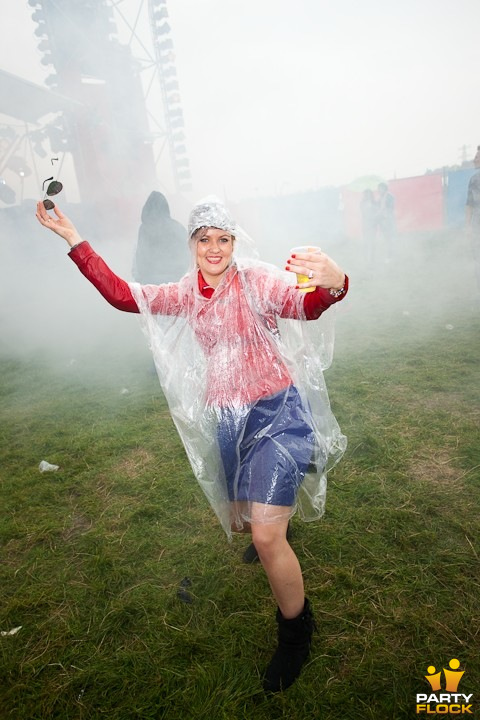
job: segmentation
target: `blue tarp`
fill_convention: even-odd
[[[446,183],[444,200],[445,222],[447,226],[464,224],[465,219],[465,207],[467,195],[468,184],[471,177],[476,171],[475,168],[470,168],[447,172]]]

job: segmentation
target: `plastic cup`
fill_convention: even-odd
[[[317,246],[297,246],[290,250],[291,254],[304,253],[321,253],[321,248]],[[306,275],[297,273],[297,284],[308,282],[311,279]],[[311,287],[303,288],[299,288],[300,291],[305,292],[311,292],[317,289],[313,286]]]

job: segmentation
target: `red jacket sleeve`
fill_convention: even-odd
[[[333,297],[327,289],[317,287],[313,292],[304,293],[304,309],[307,320],[313,320],[318,319],[322,313],[334,304],[342,300],[348,292],[349,282],[348,276],[345,274],[345,291],[340,297]]]
[[[77,266],[82,273],[97,289],[108,302],[114,307],[120,310],[128,312],[139,313],[139,309],[130,289],[128,282],[115,275],[103,260],[93,249],[87,241],[83,241],[69,252],[69,256]]]

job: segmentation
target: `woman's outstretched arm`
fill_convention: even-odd
[[[128,283],[113,272],[103,260],[79,234],[72,222],[55,206],[54,211],[57,217],[53,218],[47,212],[42,202],[38,202],[36,216],[40,223],[67,241],[71,249],[69,255],[82,273],[97,289],[112,306],[123,311],[137,313],[140,311],[132,294]]]
[[[71,248],[84,241],[73,224],[60,210],[56,205],[54,206],[55,218],[49,215],[42,201],[37,202],[36,218],[45,227],[56,233],[66,241]]]

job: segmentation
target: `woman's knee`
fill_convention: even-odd
[[[283,543],[286,543],[286,528],[275,524],[261,523],[252,523],[252,540],[260,557],[269,555],[277,551]]]

